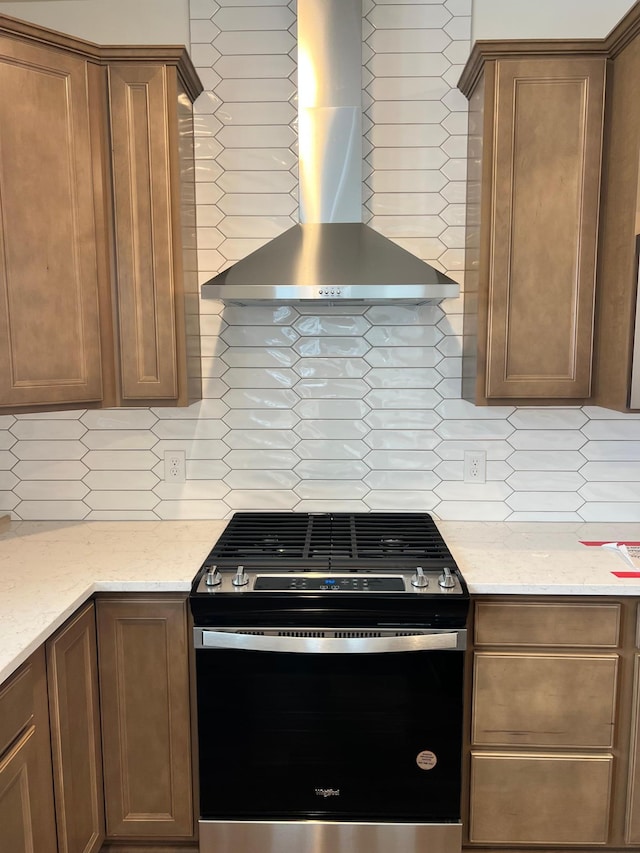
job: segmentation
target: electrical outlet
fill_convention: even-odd
[[[464,456],[464,482],[469,483],[485,483],[486,479],[486,451],[465,451]]]
[[[164,454],[164,482],[181,483],[185,482],[186,467],[185,454],[184,450],[167,450]]]

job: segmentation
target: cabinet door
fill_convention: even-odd
[[[570,655],[478,652],[474,656],[474,697],[472,719],[472,739],[476,745],[499,746],[519,745],[576,748],[592,747],[611,748],[613,744],[617,682],[618,655]]]
[[[192,778],[186,605],[184,599],[114,599],[97,601],[97,614],[107,837],[192,837],[194,829],[192,798]]]
[[[0,258],[0,407],[72,404],[102,400],[102,389],[95,217],[94,210],[93,165],[88,88],[87,62],[60,50],[47,49],[6,37],[0,37]]]
[[[45,849],[55,853],[55,830],[50,839],[43,839],[38,826],[38,807],[37,798],[34,794],[34,781],[37,776],[37,747],[35,727],[30,727],[0,763],[0,849],[15,853],[34,853],[41,850],[40,844],[45,840]]]
[[[175,399],[178,395],[176,304],[176,271],[174,263],[174,228],[171,211],[179,209],[179,198],[174,196],[172,146],[177,144],[170,129],[167,69],[163,66],[112,64],[109,69],[115,222],[115,244],[117,272],[119,340],[121,372],[121,392],[124,403],[145,400]]]
[[[608,837],[610,792],[613,761],[613,755],[472,753],[471,774],[470,841],[482,844],[544,845],[548,846],[606,844]]]
[[[44,652],[41,648],[0,691],[0,733],[6,735],[10,730],[4,726],[10,724],[13,728],[10,746],[5,749],[6,741],[4,737],[0,757],[0,850],[9,853],[57,853],[55,818],[54,814]]]
[[[90,604],[47,643],[47,657],[51,730],[59,853],[92,853],[99,850],[104,839],[104,817],[97,666],[94,605]]]
[[[490,188],[492,221],[487,224],[490,243],[489,279],[487,293],[486,397],[490,399],[560,399],[587,398],[590,394],[599,192],[603,123],[605,59],[601,58],[541,58],[496,61],[494,125]]]

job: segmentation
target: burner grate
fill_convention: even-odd
[[[284,565],[295,563],[297,567],[368,562],[400,563],[404,560],[445,561],[453,559],[431,516],[426,513],[308,513],[286,512],[260,513],[241,512],[234,515],[210,555],[211,560],[236,563],[265,562]]]

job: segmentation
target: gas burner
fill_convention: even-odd
[[[258,545],[254,550],[259,553],[270,553],[285,554],[290,550],[283,544],[278,536],[274,534],[275,535],[268,535],[263,537]]]
[[[387,537],[380,540],[383,553],[396,553],[404,551],[407,543],[402,538],[397,538]]]

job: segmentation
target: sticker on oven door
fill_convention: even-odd
[[[416,763],[421,770],[430,770],[434,768],[437,763],[437,758],[434,752],[427,750],[422,750],[416,757]]]

